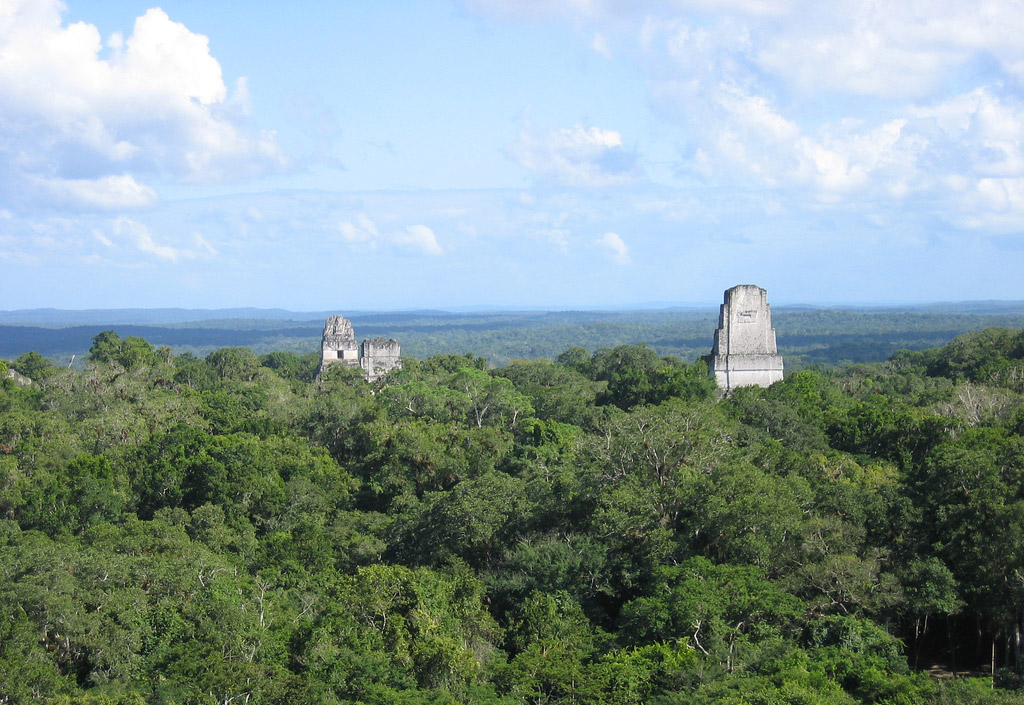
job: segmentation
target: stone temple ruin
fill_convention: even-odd
[[[754,385],[766,387],[783,378],[783,357],[777,353],[776,332],[772,327],[770,307],[766,300],[766,291],[755,285],[739,285],[727,290],[720,311],[719,326],[714,335],[712,353],[704,358],[708,362],[709,374],[713,376],[722,392],[727,394],[737,387]]]
[[[391,370],[401,368],[401,346],[395,339],[376,338],[364,340],[360,347],[360,365],[365,372],[368,380],[372,381]]]
[[[344,317],[338,315],[327,318],[323,332],[321,363],[317,374],[318,378],[327,366],[334,364],[362,368],[368,381],[373,381],[391,370],[401,368],[401,346],[396,340],[380,337],[364,340],[361,344],[357,344],[352,324]]]

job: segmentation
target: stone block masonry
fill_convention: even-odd
[[[350,321],[339,315],[326,319],[322,340],[321,363],[317,374],[318,378],[327,366],[334,364],[341,364],[348,367],[359,367],[363,369],[368,381],[373,381],[389,371],[401,368],[401,346],[395,339],[376,338],[364,340],[361,346],[357,344],[353,328]]]
[[[322,338],[322,351],[321,372],[327,365],[338,363],[354,367],[359,365],[358,356],[358,349],[352,325],[346,318],[336,315],[327,319],[325,325]]]
[[[783,357],[778,354],[775,331],[771,324],[770,307],[767,302],[765,290],[755,285],[740,285],[727,290],[720,311],[719,326],[715,333],[712,352],[707,358],[710,374],[714,377],[720,389],[727,394],[737,387],[754,385],[766,387],[783,378]]]
[[[397,340],[378,337],[374,339],[367,339],[362,342],[360,349],[360,364],[366,374],[368,380],[372,381],[392,370],[401,368],[401,348]]]

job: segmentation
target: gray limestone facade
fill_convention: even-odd
[[[777,352],[776,334],[771,322],[771,311],[766,299],[766,291],[755,285],[739,285],[727,290],[720,311],[719,326],[715,333],[712,353],[706,357],[710,374],[714,377],[720,389],[727,394],[737,387],[754,385],[766,387],[783,378],[783,358]]]
[[[334,364],[363,369],[368,380],[373,381],[392,369],[401,369],[401,346],[395,339],[376,338],[364,340],[361,345],[357,343],[351,322],[339,315],[335,315],[326,320],[321,343],[321,363],[318,372],[318,377],[327,366]]]
[[[8,369],[7,374],[7,378],[12,379],[15,385],[21,387],[26,387],[32,385],[32,380],[22,375],[13,369]]]
[[[339,315],[327,318],[322,337],[322,348],[321,371],[328,365],[337,363],[353,367],[359,366],[358,353],[358,347],[351,322]]]
[[[394,369],[401,369],[401,346],[396,340],[378,337],[373,339],[367,339],[362,342],[360,349],[360,364],[364,371],[368,380],[373,381],[384,374]]]

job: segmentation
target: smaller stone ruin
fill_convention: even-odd
[[[771,322],[770,307],[766,300],[766,290],[754,285],[740,285],[727,290],[720,311],[719,326],[715,333],[712,353],[704,358],[708,362],[709,374],[713,376],[723,393],[727,394],[737,387],[754,385],[766,387],[783,378],[783,358],[777,352],[776,334]]]
[[[9,368],[7,372],[7,378],[11,379],[16,386],[23,387],[27,387],[32,385],[32,380],[13,369]]]
[[[364,371],[368,380],[372,381],[392,370],[401,368],[401,346],[395,339],[376,338],[364,340],[360,347],[360,365]]]
[[[338,314],[326,320],[322,338],[321,364],[317,374],[318,378],[329,365],[338,364],[354,368],[361,368],[369,381],[373,381],[391,370],[401,369],[401,346],[396,340],[380,337],[364,340],[361,345],[357,343],[351,322]]]

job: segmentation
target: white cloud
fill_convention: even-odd
[[[986,176],[1024,176],[1024,103],[1007,98],[1000,98],[987,88],[980,88],[940,103],[915,109],[911,112],[922,132],[926,132],[939,150],[946,154],[955,154],[959,160],[959,170]]]
[[[43,194],[59,191],[67,206],[93,208],[139,207],[153,202],[153,189],[140,183],[143,177],[196,182],[231,181],[283,166],[286,160],[272,133],[247,134],[234,117],[244,112],[245,80],[238,81],[234,95],[229,94],[219,63],[209,52],[208,40],[154,7],[136,20],[131,36],[111,35],[105,46],[96,27],[85,23],[63,24],[59,0],[3,0],[0,10],[0,164],[0,192],[25,197],[25,184],[37,183]]]
[[[836,0],[824,3],[813,0],[654,0],[642,3],[625,0],[464,0],[469,11],[500,18],[533,21],[568,20],[585,32],[591,44],[606,43],[611,35],[633,34],[648,51],[665,39],[674,60],[719,71],[737,59],[805,90],[889,97],[921,98],[981,54],[991,57],[1009,75],[1024,77],[1024,5],[1003,0],[905,0],[880,4],[872,0]]]
[[[528,126],[521,133],[518,141],[507,148],[508,154],[523,167],[542,179],[566,186],[577,187],[604,187],[632,182],[638,179],[640,174],[636,154],[625,149],[619,132],[594,126],[587,127],[577,125],[572,128],[560,129],[539,136]]]
[[[957,223],[964,228],[1001,233],[1021,233],[1024,222],[1024,178],[987,178],[979,179],[963,192],[957,200],[960,207]]]
[[[402,230],[381,234],[376,224],[366,215],[361,213],[355,218],[355,222],[347,221],[339,223],[338,228],[342,240],[355,249],[365,248],[374,249],[382,242],[402,252],[424,254],[434,256],[442,255],[443,251],[434,232],[430,227],[421,224],[411,225]],[[450,215],[461,214],[461,209],[447,209],[453,211]]]
[[[157,199],[156,193],[151,187],[138,183],[129,173],[95,179],[44,179],[40,181],[57,199],[75,208],[92,208],[104,210],[145,207],[154,203]]]
[[[347,222],[343,222],[338,225],[342,239],[349,243],[375,243],[380,236],[375,225],[365,214],[359,214],[356,219],[356,223]]]
[[[595,242],[608,251],[609,255],[615,263],[624,266],[630,264],[631,260],[630,255],[629,248],[619,235],[613,232],[608,232]]]
[[[774,40],[766,41],[758,59],[763,67],[784,78],[798,82],[804,89],[833,91],[842,90],[869,96],[922,98],[928,95],[959,68],[968,67],[980,51],[990,55],[1010,74],[1024,56],[1019,38],[1024,32],[1024,8],[1020,4],[991,0],[980,2],[953,0],[874,3],[867,0],[847,0],[842,2],[815,5],[807,4],[799,9],[807,15],[782,30]]]
[[[824,198],[834,200],[837,195],[870,188],[879,180],[894,179],[904,183],[923,147],[923,140],[905,130],[907,119],[891,120],[876,127],[867,126],[856,120],[840,120],[834,123],[825,123],[812,134],[795,121],[784,115],[765,97],[746,94],[732,86],[722,88],[711,107],[716,119],[703,120],[696,128],[701,138],[694,160],[695,169],[705,177],[718,181],[748,181],[752,178],[762,185],[775,188],[801,187],[814,189]]]
[[[186,254],[167,245],[156,244],[148,227],[143,224],[125,217],[120,217],[114,223],[114,233],[132,243],[138,250],[154,255],[159,258],[174,262]],[[191,255],[189,252],[186,256]]]
[[[508,19],[531,21],[549,20],[561,16],[567,16],[579,22],[609,21],[623,17],[635,20],[672,13],[683,13],[734,10],[753,15],[775,15],[785,13],[794,4],[789,0],[647,0],[641,3],[634,0],[463,0],[463,4],[472,12]]]
[[[915,178],[917,160],[927,143],[912,133],[905,134],[907,121],[901,119],[890,121],[875,128],[858,130],[856,125],[830,125],[815,138],[801,137],[795,148],[800,163],[793,176],[826,194],[846,193],[889,185],[893,194],[905,193],[908,179]]]
[[[173,246],[156,241],[152,232],[145,224],[122,216],[113,221],[112,233],[119,242],[128,247],[169,262],[176,263],[181,260],[193,260],[203,254],[210,256],[217,254],[217,250],[199,233],[193,233],[192,238],[195,248],[191,249]],[[107,247],[117,247],[117,243],[105,235],[98,232],[94,234],[99,241]]]
[[[396,245],[433,256],[441,256],[443,252],[432,229],[424,225],[411,225],[405,231],[394,234],[392,240]]]
[[[223,102],[228,94],[223,82],[220,65],[209,53],[209,43],[207,37],[193,33],[180,23],[174,22],[160,8],[152,8],[136,20],[133,34],[124,42],[124,50],[117,45],[110,62],[114,71],[130,84],[131,93],[143,93],[155,96],[163,95],[173,102],[185,96],[207,106]]]

